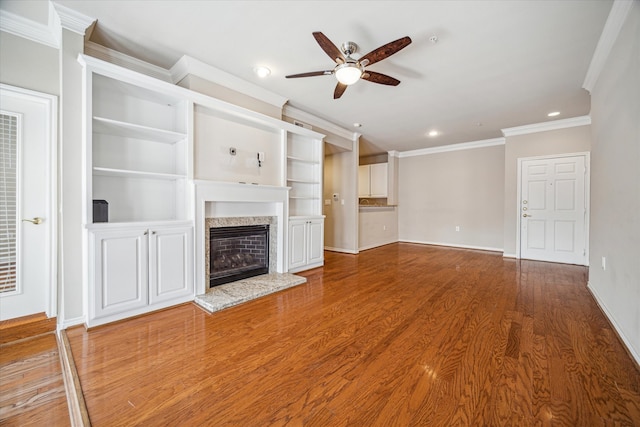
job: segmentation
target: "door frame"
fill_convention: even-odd
[[[40,104],[46,109],[46,121],[45,126],[48,135],[45,152],[47,167],[45,174],[48,180],[48,185],[46,189],[45,208],[45,213],[47,220],[43,225],[47,224],[47,240],[45,244],[48,252],[45,269],[48,273],[49,283],[45,285],[46,301],[45,313],[49,318],[57,316],[58,300],[58,266],[57,262],[58,228],[58,193],[57,189],[58,163],[58,96],[0,83],[0,93],[2,97],[10,97]]]
[[[521,204],[522,168],[523,162],[533,160],[547,160],[581,156],[585,156],[585,165],[586,169],[585,178],[585,203],[586,207],[585,220],[585,266],[589,266],[589,240],[590,218],[590,152],[579,152],[575,153],[568,153],[528,157],[517,158],[517,185],[516,208],[516,221],[517,225],[516,240],[516,259],[521,259],[521,212],[520,208]]]

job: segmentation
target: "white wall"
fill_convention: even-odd
[[[194,114],[195,172],[195,178],[219,181],[227,181],[253,183],[265,185],[283,185],[282,178],[283,146],[280,132],[273,129],[260,129],[253,124],[249,124],[204,107],[196,106]],[[266,153],[262,167],[258,167],[257,156],[258,151]],[[230,155],[229,150],[232,147],[236,149],[236,156]]]
[[[398,231],[399,240],[467,247],[501,250],[503,242],[504,170],[504,147],[500,145],[488,147],[400,158],[399,165],[398,203],[399,219]],[[460,231],[456,231],[456,226],[460,226]]]
[[[636,359],[640,364],[640,3],[635,1],[619,36],[592,91],[592,108],[591,112],[593,141],[591,155],[592,174],[591,193],[590,264],[589,286],[601,306]],[[606,257],[606,271],[601,268],[602,257]]]
[[[505,145],[504,186],[504,240],[503,245],[505,256],[515,256],[516,252],[517,216],[519,212],[517,197],[517,164],[518,158],[552,155],[569,153],[588,152],[591,146],[591,135],[589,125],[580,126],[507,137]]]

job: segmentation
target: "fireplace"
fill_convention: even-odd
[[[268,273],[270,264],[269,263],[269,224],[262,224],[258,225],[248,225],[209,228],[209,286],[212,287],[246,278]]]

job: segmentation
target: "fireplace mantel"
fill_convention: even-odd
[[[277,216],[277,249],[276,272],[281,273],[286,272],[286,259],[287,250],[286,239],[288,203],[289,187],[213,181],[195,180],[194,185],[196,208],[195,216],[196,220],[195,238],[196,242],[196,294],[204,294],[208,286],[205,269],[205,250],[206,217],[236,217],[259,216]]]

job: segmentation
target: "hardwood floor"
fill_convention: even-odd
[[[55,333],[49,333],[43,335],[0,346],[0,426],[70,426],[70,420]]]
[[[191,304],[87,331],[82,328],[70,329],[68,335],[93,426],[139,425],[320,426],[450,426],[454,425],[565,426],[640,426],[640,373],[586,289],[587,271],[585,267],[505,259],[500,254],[407,244],[393,244],[354,255],[326,253],[326,267],[305,272],[308,283],[209,315]]]

